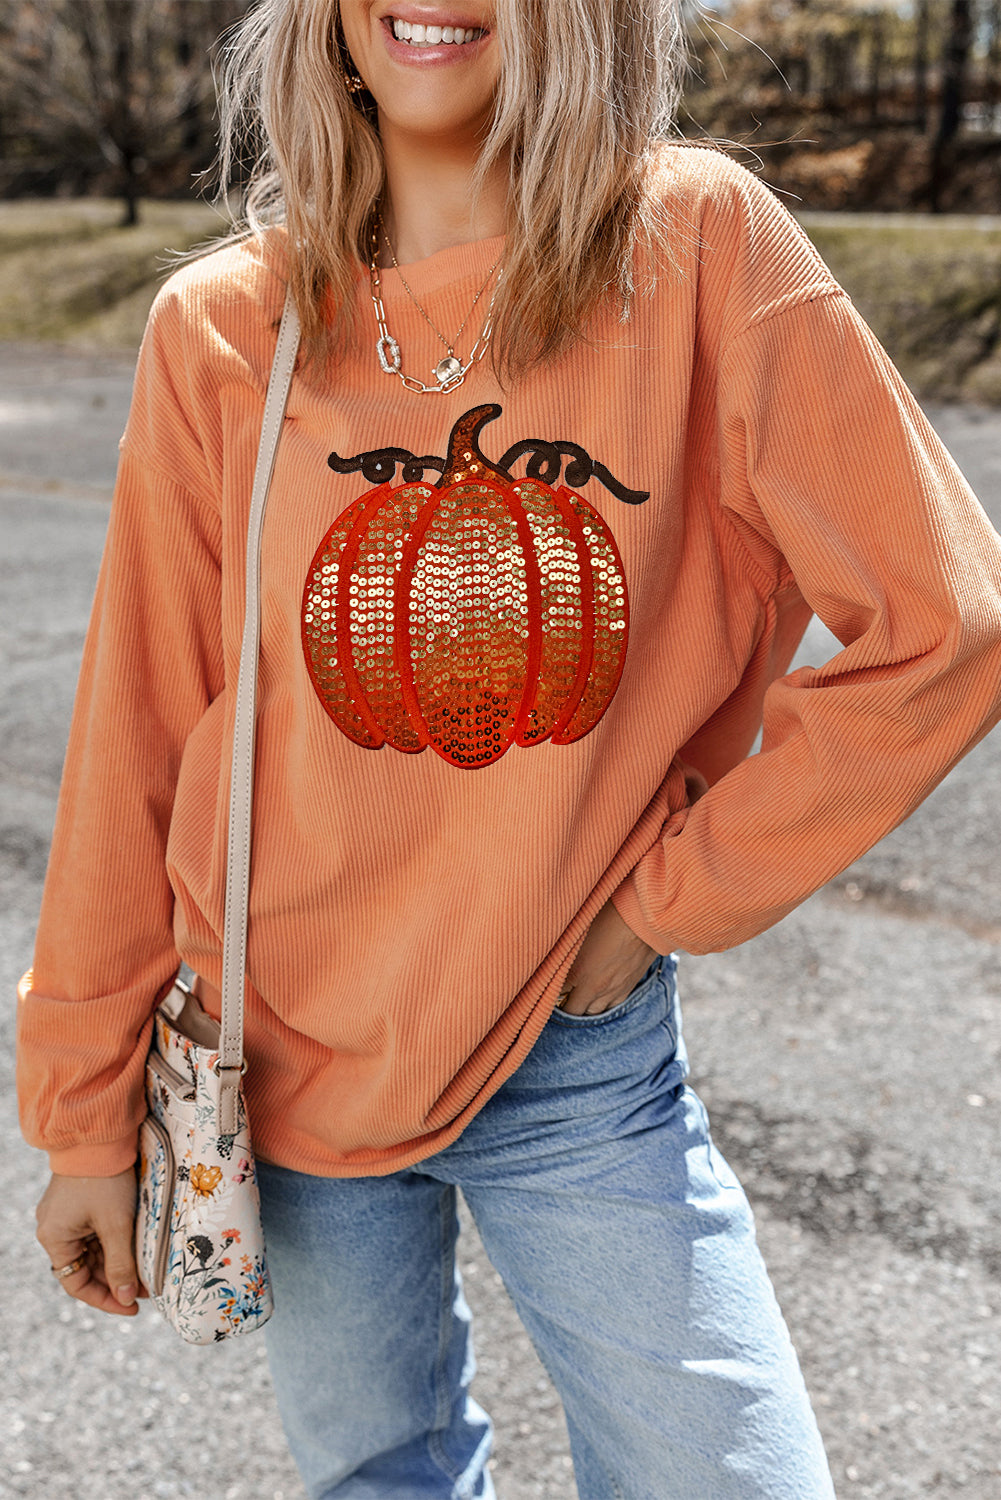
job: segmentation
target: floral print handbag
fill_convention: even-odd
[[[157,1011],[146,1073],[148,1114],[140,1129],[139,1202],[136,1251],[139,1274],[157,1308],[187,1342],[205,1344],[261,1327],[273,1310],[252,1147],[241,1093],[235,1134],[219,1134],[219,1024],[206,1014],[187,985],[178,979]]]
[[[223,942],[221,1021],[209,1017],[190,988],[179,977],[156,1011],[146,1073],[147,1114],[140,1128],[139,1190],[135,1240],[139,1275],[159,1310],[188,1343],[207,1344],[261,1327],[273,1310],[260,1215],[260,1202],[243,1091],[243,1007],[246,970],[255,715],[260,626],[259,559],[263,517],[299,343],[299,326],[291,290],[287,292],[266,398],[248,519],[246,607],[235,706]]]

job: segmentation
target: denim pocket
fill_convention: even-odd
[[[669,960],[658,955],[643,976],[621,1001],[598,1013],[576,1015],[556,1007],[551,1014],[550,1021],[577,1029],[595,1027],[610,1023],[629,1013],[655,995],[662,996],[664,989],[664,980],[661,973]]]

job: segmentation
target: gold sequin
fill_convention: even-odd
[[[628,631],[627,589],[615,541],[601,517],[577,493],[527,478],[507,485],[482,470],[470,453],[460,479],[438,490],[422,484],[381,486],[351,506],[331,527],[312,561],[303,601],[303,642],[311,678],[328,714],[348,738],[371,749],[384,743],[411,753],[429,745],[449,763],[472,770],[498,760],[512,744],[569,743],[590,732],[606,709],[621,675]]]

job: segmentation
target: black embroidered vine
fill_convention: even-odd
[[[634,490],[620,482],[605,465],[591,457],[583,447],[570,441],[550,441],[532,438],[520,441],[509,448],[496,465],[488,466],[502,471],[513,479],[512,467],[522,456],[531,455],[526,467],[528,476],[552,486],[562,477],[569,487],[577,489],[594,477],[616,498],[624,504],[639,505],[649,499],[649,492]],[[397,465],[402,465],[402,480],[408,483],[420,482],[428,470],[444,475],[447,459],[433,455],[418,456],[401,447],[386,447],[344,458],[334,452],[328,456],[328,466],[338,474],[361,472],[371,484],[390,483],[396,478]],[[476,429],[500,415],[501,407],[477,408]],[[564,458],[569,460],[564,471]]]
[[[512,446],[499,461],[499,467],[510,473],[513,463],[528,452],[534,454],[527,465],[527,475],[552,485],[560,478],[563,456],[571,459],[562,476],[568,486],[576,489],[587,483],[590,478],[596,478],[616,498],[625,504],[638,505],[649,499],[649,492],[630,489],[617,479],[605,465],[594,459],[580,446],[568,441],[549,442],[543,439],[526,439]]]
[[[376,484],[390,482],[395,479],[397,465],[402,463],[402,478],[406,483],[421,482],[426,470],[444,471],[445,460],[432,455],[419,457],[407,450],[396,446],[361,453],[351,458],[343,458],[335,452],[328,456],[328,466],[335,472],[343,475],[360,471],[370,483]]]

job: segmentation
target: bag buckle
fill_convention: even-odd
[[[223,1082],[232,1081],[223,1078],[224,1074],[238,1074],[241,1078],[246,1075],[248,1065],[245,1057],[241,1062],[238,1068],[233,1066],[223,1067],[219,1058],[212,1065],[212,1070]]]

